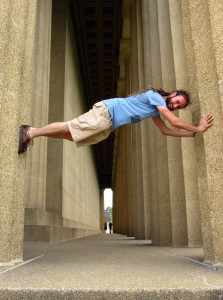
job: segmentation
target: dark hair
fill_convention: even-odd
[[[150,87],[150,88],[143,90],[138,91],[131,94],[129,95],[135,95],[139,94],[144,93],[149,90],[151,90],[158,93],[162,96],[164,97],[165,96],[170,96],[173,92],[177,92],[177,96],[180,95],[181,95],[185,98],[186,102],[186,103],[185,107],[190,104],[190,97],[188,92],[184,90],[175,90],[170,92],[166,91],[162,90],[164,89],[159,88],[157,89]]]
[[[177,95],[181,95],[185,98],[186,102],[186,103],[185,107],[189,105],[190,103],[190,96],[188,92],[184,90],[177,90],[176,89]]]

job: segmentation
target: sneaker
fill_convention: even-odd
[[[30,139],[29,132],[31,126],[27,125],[21,125],[19,128],[19,141],[18,154],[20,154],[26,152],[27,149],[30,144],[32,144],[32,140]]]

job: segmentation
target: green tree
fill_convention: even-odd
[[[108,213],[109,221],[112,221],[112,207],[108,207]]]
[[[107,207],[105,211],[104,210],[105,216],[105,221],[108,222],[112,221],[112,207]]]

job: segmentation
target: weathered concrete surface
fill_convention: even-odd
[[[24,245],[25,255],[24,263],[7,270],[1,270],[0,277],[0,299],[108,299],[168,299],[202,299],[219,300],[223,294],[223,270],[216,270],[203,263],[203,252],[201,248],[186,248],[158,247],[152,246],[148,240],[138,240],[115,234],[101,234],[55,244],[41,243],[28,243]]]

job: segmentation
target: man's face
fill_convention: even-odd
[[[187,103],[184,97],[185,96],[179,95],[177,96],[170,96],[166,98],[166,105],[169,110],[172,111],[179,109],[185,108],[185,107]]]

